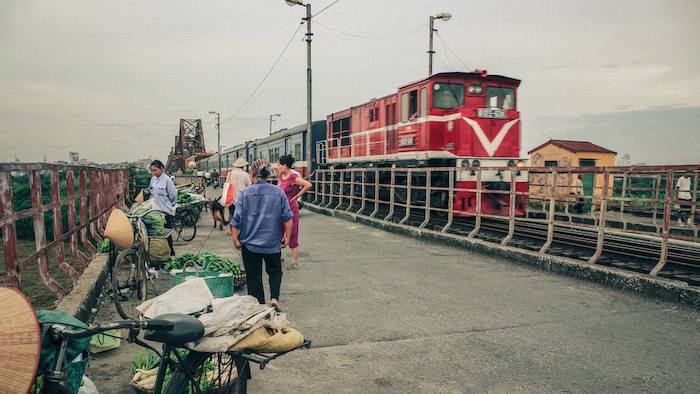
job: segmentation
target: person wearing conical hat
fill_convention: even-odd
[[[235,202],[238,193],[251,185],[251,176],[242,169],[249,163],[244,158],[238,157],[233,164],[233,170],[229,171],[226,177],[226,183],[229,183],[231,188],[233,189],[233,201]],[[235,203],[231,203],[228,207],[229,215],[229,222],[233,218],[235,210]]]

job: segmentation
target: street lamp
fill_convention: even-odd
[[[442,12],[444,13],[439,13],[433,16],[431,14],[429,21],[429,52],[428,50],[429,58],[429,76],[432,75],[433,65],[433,55],[435,52],[433,49],[433,33],[437,31],[434,27],[434,19],[442,19],[443,21],[447,21],[451,18],[451,14],[446,12]]]
[[[272,132],[272,128],[273,118],[276,117],[281,117],[282,115],[278,113],[276,114],[271,114],[269,117],[269,133],[271,136]]]
[[[311,21],[312,17],[311,10],[311,5],[308,3],[304,4],[303,0],[284,0],[290,6],[300,5],[306,7],[306,17],[301,19],[307,24],[306,40],[307,44],[307,113],[306,150],[307,163],[309,174],[312,169],[312,85],[311,51],[312,32],[311,31]]]
[[[209,111],[209,114],[213,114],[216,115],[217,123],[217,145],[218,167],[218,172],[220,175],[221,171],[221,154],[220,133],[220,113],[213,111]]]

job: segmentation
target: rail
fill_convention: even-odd
[[[538,239],[537,250],[540,254],[550,253],[561,245],[587,246],[592,252],[584,258],[591,265],[611,254],[653,259],[654,264],[645,271],[654,277],[667,268],[668,263],[699,269],[700,248],[699,225],[693,220],[697,215],[698,206],[700,166],[634,166],[630,167],[527,167],[343,168],[318,169],[311,178],[313,186],[306,201],[322,207],[350,212],[375,218],[439,231],[460,233],[470,238],[484,237],[504,245],[519,244],[520,238]],[[690,199],[678,197],[677,182],[682,174],[688,174],[690,179]],[[627,237],[638,241],[620,241],[620,237]]]
[[[0,226],[2,232],[5,284],[22,289],[21,272],[35,261],[38,265],[39,275],[44,284],[61,300],[68,291],[52,276],[48,258],[53,251],[55,265],[75,284],[79,277],[78,271],[65,260],[64,252],[65,242],[69,253],[86,265],[97,252],[94,242],[100,242],[106,220],[113,206],[122,204],[128,192],[128,171],[124,169],[106,169],[94,167],[43,164],[0,163]],[[31,219],[35,253],[21,257],[18,252],[17,226],[24,219]],[[47,241],[47,231],[52,234],[52,241]],[[47,217],[53,225],[47,229]],[[48,192],[42,189],[48,184]],[[66,217],[67,228],[63,228]]]

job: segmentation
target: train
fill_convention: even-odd
[[[432,175],[431,186],[440,191],[431,192],[431,203],[438,207],[447,208],[449,196],[447,189],[452,186],[455,190],[451,208],[456,215],[469,216],[477,211],[476,187],[480,176],[481,188],[493,193],[482,193],[480,212],[484,214],[509,215],[510,197],[503,191],[510,190],[511,176],[515,176],[516,191],[524,193],[528,191],[528,175],[526,171],[508,171],[503,169],[525,166],[525,161],[521,157],[521,126],[516,93],[522,81],[507,76],[491,75],[484,69],[471,72],[442,72],[398,87],[396,92],[329,114],[324,121],[313,121],[312,126],[312,162],[308,161],[306,149],[306,124],[281,130],[266,137],[235,146],[222,152],[222,168],[228,170],[237,157],[243,157],[249,162],[262,158],[275,163],[281,155],[292,154],[297,161],[297,170],[306,176],[317,168],[345,168],[422,167],[456,168],[454,179],[450,179],[445,171]],[[526,199],[524,194],[515,198],[515,215],[525,215]],[[219,156],[215,155],[198,163],[198,168],[217,168]],[[411,181],[418,185],[425,184],[426,172]],[[425,192],[418,191],[414,203],[425,199]],[[387,171],[380,176],[389,176]]]
[[[476,197],[477,177],[480,176],[482,189],[495,191],[481,194],[481,214],[509,215],[510,196],[502,191],[510,190],[511,174],[515,173],[516,192],[528,191],[528,174],[524,171],[506,171],[504,167],[522,167],[526,163],[521,157],[520,113],[517,106],[517,93],[521,80],[489,73],[483,69],[472,72],[442,72],[399,87],[396,92],[328,115],[326,123],[326,164],[335,167],[442,167],[459,168],[451,186],[456,189],[452,208],[456,215],[468,216],[476,211]],[[444,208],[448,206],[448,192],[444,190],[431,195],[431,201]],[[516,199],[515,215],[525,215],[526,197],[520,194]],[[440,179],[431,179],[431,186],[443,189],[450,185],[445,171]],[[418,202],[426,198],[418,192]],[[418,184],[425,184],[424,180],[418,180]]]
[[[264,159],[272,163],[276,163],[282,155],[292,155],[295,159],[295,169],[304,176],[308,176],[313,169],[317,167],[317,158],[323,154],[317,151],[318,143],[325,140],[325,132],[326,128],[325,121],[320,120],[312,122],[310,137],[312,141],[312,155],[314,159],[310,166],[306,150],[307,127],[306,123],[290,128],[286,128],[276,131],[265,137],[250,141],[222,150],[221,155],[221,176],[225,176],[237,158],[242,157],[250,163],[258,159]],[[218,169],[219,161],[219,156],[215,154],[207,158],[196,161],[197,170]]]

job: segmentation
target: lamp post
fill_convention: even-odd
[[[271,114],[269,117],[269,133],[271,136],[272,132],[272,128],[273,118],[276,117],[281,117],[282,115],[278,113],[276,114]]]
[[[216,115],[217,125],[217,145],[218,167],[218,172],[220,175],[221,171],[221,154],[220,133],[220,113],[213,111],[209,111],[209,114],[213,114]]]
[[[434,19],[441,19],[447,22],[451,17],[450,13],[443,12],[430,17],[429,22],[429,48],[428,52],[429,56],[429,76],[432,75],[433,65],[433,55],[435,52],[433,48],[433,33],[438,30],[434,28]]]
[[[311,43],[312,39],[311,24],[312,15],[311,12],[311,6],[309,3],[305,4],[302,0],[284,0],[290,6],[300,5],[306,7],[306,17],[301,19],[307,24],[306,40],[307,44],[307,119],[306,146],[306,155],[309,174],[311,172],[313,159],[312,156],[312,79],[311,56]]]

